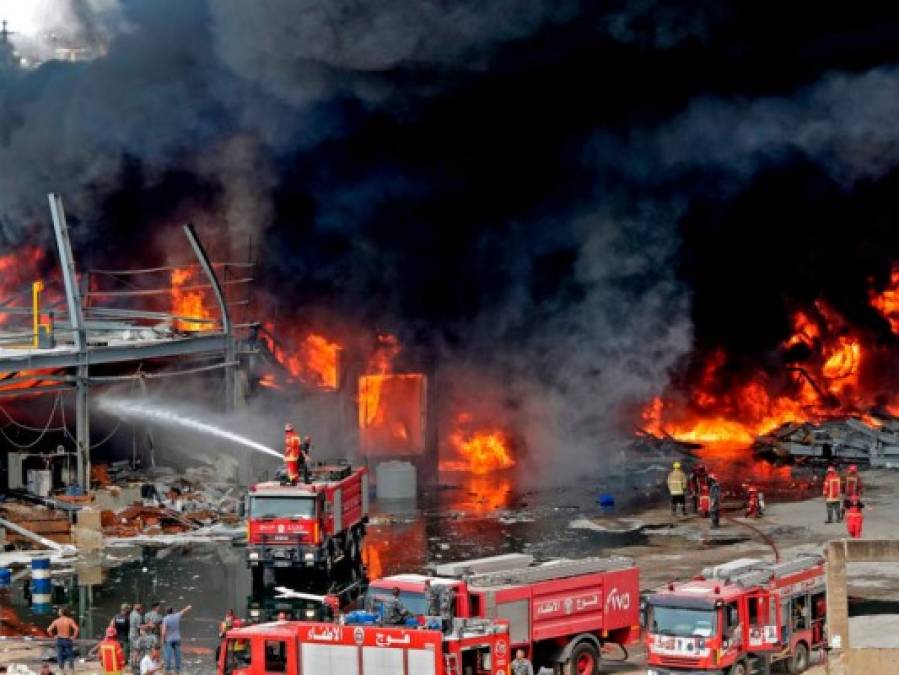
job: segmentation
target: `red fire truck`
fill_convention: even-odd
[[[579,560],[560,560],[537,564],[530,555],[512,554],[436,566],[434,576],[407,574],[386,577],[370,583],[366,597],[366,607],[375,608],[378,598],[390,595],[393,588],[399,588],[401,604],[414,615],[426,615],[425,581],[429,579],[434,592],[442,594],[447,587],[453,590],[454,602],[450,612],[454,618],[502,619],[509,623],[509,638],[512,651],[522,648],[533,663],[535,672],[545,666],[559,673],[586,675],[597,674],[603,643],[629,644],[639,640],[639,571],[629,558],[594,558]]]
[[[274,569],[318,570],[330,579],[334,565],[344,562],[352,568],[362,570],[362,544],[369,511],[368,473],[366,468],[352,468],[347,462],[336,463],[311,467],[309,483],[292,484],[276,481],[260,483],[250,487],[246,506],[248,538],[247,543],[247,561],[254,574],[254,588],[275,584]]]
[[[824,560],[821,556],[807,555],[780,564],[751,559],[741,559],[704,570],[702,575],[686,583],[672,583],[647,597],[644,614],[647,652],[647,675],[682,675],[689,674],[746,675],[757,672],[768,673],[773,663],[784,662],[790,673],[800,673],[808,667],[810,651],[825,646],[826,605]]]
[[[285,622],[261,624],[229,631],[219,657],[217,673],[223,675],[507,675],[512,657],[507,622],[469,619],[455,621],[451,629],[446,631],[425,628],[370,625],[346,625],[337,623]]]

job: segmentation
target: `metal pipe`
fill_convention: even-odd
[[[33,325],[33,347],[38,349],[39,345],[40,315],[40,294],[44,289],[44,285],[42,281],[38,280],[33,282],[32,287],[32,303]]]
[[[0,397],[14,396],[21,397],[25,395],[64,392],[69,392],[73,390],[74,386],[54,385],[42,386],[24,388],[4,389],[0,388]]]
[[[29,530],[7,520],[0,518],[0,526],[13,531],[45,547],[61,553],[66,552],[70,550],[74,552],[74,547],[70,546],[64,546],[43,537]]]
[[[160,295],[167,295],[172,293],[172,287],[158,289],[122,290],[104,290],[90,291],[85,294],[86,297],[134,297]],[[210,289],[214,289],[213,284],[194,284],[189,286],[178,286],[178,291],[190,291]],[[250,283],[255,279],[251,277],[236,279],[219,282],[220,286],[229,286]]]
[[[75,404],[76,418],[77,473],[79,482],[86,494],[90,487],[90,432],[88,376],[89,372],[86,335],[84,327],[83,308],[65,214],[61,197],[51,192],[48,196],[62,271],[71,327],[74,332],[74,340],[78,353],[76,396]]]
[[[212,287],[216,299],[219,305],[222,324],[222,331],[225,336],[225,363],[235,362],[236,358],[236,346],[233,336],[232,325],[228,306],[222,288],[197,235],[192,224],[183,224],[183,230],[192,248]],[[237,384],[236,379],[237,369],[233,367],[225,368],[226,410],[233,410],[236,406]]]
[[[179,266],[170,265],[151,268],[124,270],[91,270],[90,274],[100,274],[114,276],[125,276],[176,270],[185,268],[202,267],[196,263],[191,263]],[[246,268],[255,267],[255,263],[249,262],[211,262],[212,267],[237,267]]]

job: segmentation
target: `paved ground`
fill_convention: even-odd
[[[785,558],[800,552],[819,554],[825,541],[846,536],[844,524],[824,524],[825,510],[821,498],[809,501],[771,505],[764,519],[748,521],[737,517],[725,522],[718,533],[710,530],[708,521],[697,517],[675,518],[665,508],[654,508],[629,518],[586,517],[574,514],[570,526],[575,529],[589,552],[591,540],[600,541],[602,533],[640,531],[643,543],[614,551],[635,558],[640,566],[644,590],[671,580],[693,576],[704,567],[740,557],[773,558],[775,546]],[[895,489],[899,472],[875,471],[863,474],[868,491],[864,500],[867,505],[864,538],[895,538],[899,529],[899,490]],[[899,565],[850,566],[850,595],[877,601],[899,600]],[[38,671],[41,660],[52,657],[51,649],[19,639],[0,640],[0,664],[26,664],[32,670],[10,671],[25,673]],[[853,618],[851,636],[899,635],[899,617],[881,615]],[[626,675],[645,674],[645,667],[640,665],[641,654],[637,650],[626,663],[607,663],[604,672]],[[212,673],[212,661],[209,655],[194,654],[192,664],[184,669],[186,675]],[[79,673],[98,673],[97,664],[80,662],[75,669]],[[596,543],[596,554],[608,554],[608,548]],[[822,675],[824,669],[816,667],[807,672]]]

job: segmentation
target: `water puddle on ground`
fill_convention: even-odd
[[[402,572],[424,571],[429,564],[514,552],[532,553],[536,558],[626,555],[630,546],[647,543],[647,536],[632,523],[639,522],[638,510],[664,499],[665,464],[654,464],[615,475],[574,480],[567,486],[542,490],[515,490],[513,477],[455,476],[441,481],[441,488],[408,503],[373,503],[372,520],[366,542],[366,554],[372,578]],[[70,606],[81,625],[84,637],[99,638],[122,603],[142,602],[147,610],[155,600],[178,610],[189,604],[194,607],[182,624],[186,663],[197,672],[210,672],[219,622],[227,609],[232,608],[245,617],[252,587],[242,544],[220,543],[189,543],[167,547],[133,546],[110,548],[63,571],[55,570],[53,602]],[[20,620],[45,628],[52,619],[49,612],[36,611],[30,604],[27,571],[22,571],[7,595],[0,596],[0,608],[13,611]],[[600,515],[599,495],[613,495],[617,504],[608,522],[629,523],[628,527],[586,528],[575,525]]]

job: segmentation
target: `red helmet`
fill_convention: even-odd
[[[286,425],[285,423],[285,432],[292,432],[294,431],[294,427],[291,423],[287,423]]]
[[[849,469],[849,473],[855,473],[859,470],[858,469],[857,465],[850,465],[848,471]]]
[[[117,632],[115,628],[113,627],[108,627],[105,632],[105,637],[108,638],[114,638],[117,636]]]

